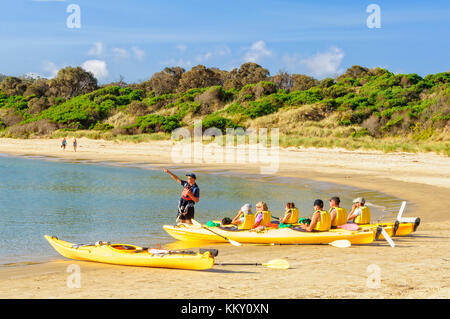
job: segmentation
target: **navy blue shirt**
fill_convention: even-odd
[[[192,187],[187,181],[181,180],[180,183],[183,187],[189,187],[192,193],[195,197],[199,198],[200,190],[197,184],[195,183]],[[187,201],[195,204],[195,201],[191,200]],[[182,199],[184,200],[183,197]]]

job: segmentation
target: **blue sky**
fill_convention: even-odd
[[[450,3],[446,1],[342,1],[244,0],[211,1],[191,0],[152,1],[60,0],[0,0],[0,74],[16,75],[32,73],[51,78],[58,69],[67,66],[82,66],[95,74],[101,82],[117,81],[121,74],[127,83],[145,80],[165,67],[178,65],[188,69],[198,64],[230,70],[248,61],[256,62],[269,69],[273,75],[282,70],[292,73],[308,74],[320,79],[329,76],[335,76],[354,64],[370,67],[384,67],[396,73],[417,73],[422,76],[450,70]],[[366,22],[369,15],[365,10],[372,2],[381,8],[381,28],[368,28]],[[68,28],[66,22],[71,13],[66,10],[71,3],[80,7],[81,28]]]

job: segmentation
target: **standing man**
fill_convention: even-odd
[[[192,224],[192,220],[194,217],[194,207],[195,203],[199,202],[199,196],[200,190],[196,182],[196,175],[193,173],[186,174],[189,180],[185,181],[180,179],[175,175],[167,169],[164,169],[164,172],[169,174],[175,181],[179,183],[184,187],[179,202],[178,208],[178,212],[180,219],[181,223]]]

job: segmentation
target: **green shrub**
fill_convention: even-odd
[[[248,102],[247,106],[243,114],[248,116],[253,119],[254,118],[269,114],[276,112],[278,108],[269,101],[265,100],[260,100],[262,101],[254,101]]]
[[[98,122],[91,128],[94,130],[104,131],[109,130],[114,128],[114,126],[107,123],[104,123]]]
[[[153,114],[149,114],[149,115],[137,117],[136,123],[127,128],[139,128],[142,133],[149,133],[160,132],[160,131],[168,133],[172,132],[175,129],[181,126],[179,119],[175,116],[169,116],[165,117],[161,115]]]
[[[310,90],[302,91],[295,91],[290,93],[289,95],[289,99],[288,104],[291,105],[295,105],[312,104],[318,102],[322,100],[322,96],[320,94],[317,90],[309,89]]]
[[[238,126],[231,120],[227,118],[225,118],[216,114],[211,114],[209,115],[208,115],[203,118],[202,125],[203,129],[206,129],[214,127],[219,129],[223,131],[224,132],[226,128],[237,128]]]

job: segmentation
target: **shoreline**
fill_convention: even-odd
[[[397,246],[391,249],[384,240],[368,246],[339,249],[318,245],[307,246],[273,247],[248,245],[238,248],[222,245],[217,260],[221,262],[252,261],[263,262],[270,259],[283,258],[290,262],[293,269],[283,272],[245,267],[216,267],[206,272],[194,272],[153,268],[149,269],[79,262],[64,259],[29,265],[13,265],[0,268],[0,283],[11,290],[0,292],[1,298],[400,298],[449,298],[449,259],[450,218],[442,208],[449,205],[448,193],[450,188],[450,159],[440,155],[399,153],[389,154],[370,152],[321,149],[280,149],[280,168],[274,177],[293,177],[377,191],[408,201],[404,217],[421,217],[422,222],[418,232],[409,237],[395,238]],[[77,153],[68,150],[64,152],[59,149],[59,140],[22,140],[0,139],[0,153],[18,156],[42,156],[71,161],[112,162],[124,165],[150,165],[156,169],[165,167],[226,174],[259,175],[259,166],[252,164],[173,164],[168,153],[172,143],[158,142],[137,144],[87,139],[78,139],[79,148]],[[69,264],[79,264],[86,277],[82,289],[70,289],[65,285],[66,269]],[[382,289],[368,289],[365,284],[368,274],[365,269],[372,263],[379,264],[383,272]],[[311,273],[311,283],[302,284],[304,289],[299,289],[295,283],[306,272]],[[173,284],[168,287],[157,280],[135,280],[139,275],[159,277]],[[272,275],[284,283],[278,291],[271,290],[273,279],[265,278]],[[255,279],[262,288],[268,293],[259,293],[254,288]],[[198,281],[188,283],[179,281],[187,275]],[[232,278],[232,289],[224,289],[227,285],[223,282]],[[124,280],[103,284],[118,275]],[[314,279],[327,285],[314,285]],[[358,274],[348,269],[351,264]],[[320,262],[319,272],[315,262]],[[438,255],[432,251],[443,252]]]

